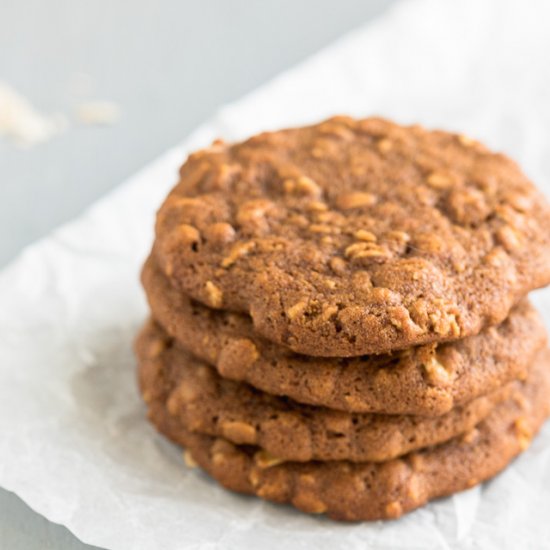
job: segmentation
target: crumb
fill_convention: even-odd
[[[40,113],[28,100],[7,84],[0,82],[0,137],[4,136],[20,147],[29,147],[41,142],[47,141],[56,135],[64,131],[68,126],[68,122],[65,116],[59,113],[49,114]]]
[[[76,116],[78,120],[84,124],[91,125],[113,125],[118,119],[120,114],[120,110],[117,104],[111,101],[103,100],[91,100],[79,104],[76,110]]]

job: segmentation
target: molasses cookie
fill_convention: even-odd
[[[158,212],[154,254],[163,272],[178,289],[209,307],[250,314],[255,331],[272,341],[306,355],[343,357],[388,352],[422,344],[455,340],[479,333],[485,327],[503,322],[514,305],[529,291],[550,283],[550,206],[512,160],[466,137],[442,131],[428,131],[419,126],[404,127],[378,118],[359,120],[337,117],[312,126],[259,134],[244,142],[229,145],[219,142],[190,156],[181,169],[180,180]]]
[[[413,452],[403,457],[380,463],[372,462],[355,463],[346,461],[285,462],[255,446],[235,445],[225,439],[189,432],[179,417],[170,415],[161,395],[149,398],[149,417],[158,429],[168,437],[187,448],[186,456],[188,464],[193,465],[197,463],[224,486],[237,492],[253,494],[265,499],[280,503],[288,503],[308,513],[325,513],[333,519],[352,521],[395,518],[426,503],[430,500],[467,489],[495,475],[509,464],[515,456],[525,449],[550,412],[550,356],[546,349],[537,359],[530,376],[518,394],[495,407],[488,417],[470,432],[440,445]]]
[[[220,436],[233,443],[257,445],[272,455],[287,461],[336,460],[349,460],[354,462],[385,461],[421,448],[441,443],[470,430],[491,412],[495,406],[521,390],[521,382],[514,381],[486,396],[479,397],[439,417],[427,417],[407,415],[353,414],[324,408],[298,404],[287,398],[275,397],[254,389],[249,385],[224,379],[212,368],[174,345],[172,340],[157,326],[150,321],[143,330],[136,344],[136,349],[140,366],[140,385],[145,396],[165,395],[167,409],[171,415],[179,418],[188,430],[214,436]]]
[[[441,415],[456,406],[493,391],[515,378],[525,377],[535,355],[546,342],[545,328],[539,313],[524,299],[501,325],[485,329],[478,335],[447,344],[431,344],[385,355],[341,359],[312,357],[296,354],[256,334],[250,316],[215,310],[202,305],[176,290],[150,258],[143,269],[142,280],[154,318],[176,340],[178,345],[215,367],[223,377],[247,383],[267,393],[286,396],[299,402],[352,412],[370,412],[394,414]]]

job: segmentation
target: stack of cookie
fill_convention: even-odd
[[[394,518],[436,497],[466,489],[496,474],[527,446],[550,412],[550,360],[543,323],[524,295],[550,282],[550,206],[512,161],[461,135],[397,125],[384,120],[337,117],[314,126],[261,134],[239,144],[214,143],[210,148],[192,154],[181,169],[180,180],[158,212],[155,244],[141,276],[153,316],[136,341],[141,387],[153,424],[170,439],[186,447],[186,462],[199,465],[226,487],[277,502],[289,502],[301,510],[347,520]]]

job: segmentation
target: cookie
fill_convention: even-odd
[[[224,379],[212,368],[174,345],[172,340],[156,323],[150,322],[144,328],[136,343],[136,350],[140,366],[140,384],[143,394],[150,400],[159,395],[164,395],[169,413],[181,419],[182,424],[191,431],[225,438],[232,443],[257,445],[272,455],[287,461],[336,460],[349,460],[354,462],[385,461],[421,448],[441,443],[470,430],[491,412],[495,405],[521,390],[521,382],[513,382],[486,396],[480,397],[439,417],[426,417],[399,415],[355,414],[298,404],[286,398],[276,397],[254,389],[249,385]]]
[[[440,415],[479,396],[495,390],[513,379],[525,376],[536,352],[544,345],[546,338],[544,325],[539,315],[526,300],[521,302],[501,325],[487,329],[478,335],[453,343],[423,346],[385,356],[369,356],[351,359],[313,358],[293,353],[257,335],[249,316],[210,309],[192,300],[172,287],[153,260],[149,258],[142,273],[142,280],[154,317],[181,346],[215,367],[224,378],[246,382],[267,393],[287,396],[299,402],[352,412],[369,413]]]
[[[467,489],[497,474],[518,454],[525,449],[550,412],[550,354],[546,351],[538,357],[529,379],[517,395],[495,407],[488,417],[469,433],[441,445],[410,453],[404,457],[380,463],[372,462],[354,463],[347,461],[318,462],[284,462],[256,447],[234,445],[224,439],[193,433],[187,430],[179,417],[171,416],[161,398],[150,400],[149,416],[158,429],[171,439],[187,448],[187,462],[192,465],[197,463],[224,486],[238,492],[253,494],[274,502],[290,503],[301,510],[311,513],[325,513],[333,519],[352,521],[395,518],[436,498]]]
[[[313,126],[261,134],[231,146],[220,142],[191,155],[180,170],[180,179],[158,212],[154,253],[162,269],[178,289],[206,305],[250,314],[256,331],[272,341],[306,355],[342,357],[387,352],[421,344],[454,340],[476,334],[484,327],[500,323],[527,292],[550,283],[550,206],[512,160],[462,136],[441,131],[428,131],[418,126],[405,127],[377,118],[359,120],[339,116]]]

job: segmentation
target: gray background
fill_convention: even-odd
[[[0,267],[4,266],[25,246],[64,221],[70,220],[96,199],[182,138],[223,104],[238,97],[385,10],[393,0],[167,0],[0,0],[0,80],[10,84],[44,112],[61,111],[70,116],[79,97],[73,87],[74,75],[83,72],[92,76],[96,84],[88,98],[114,100],[122,110],[120,121],[109,127],[72,126],[66,133],[24,151],[0,140]],[[0,489],[0,550],[52,549],[59,550],[92,548],[79,542],[71,533],[35,514],[16,496]]]

